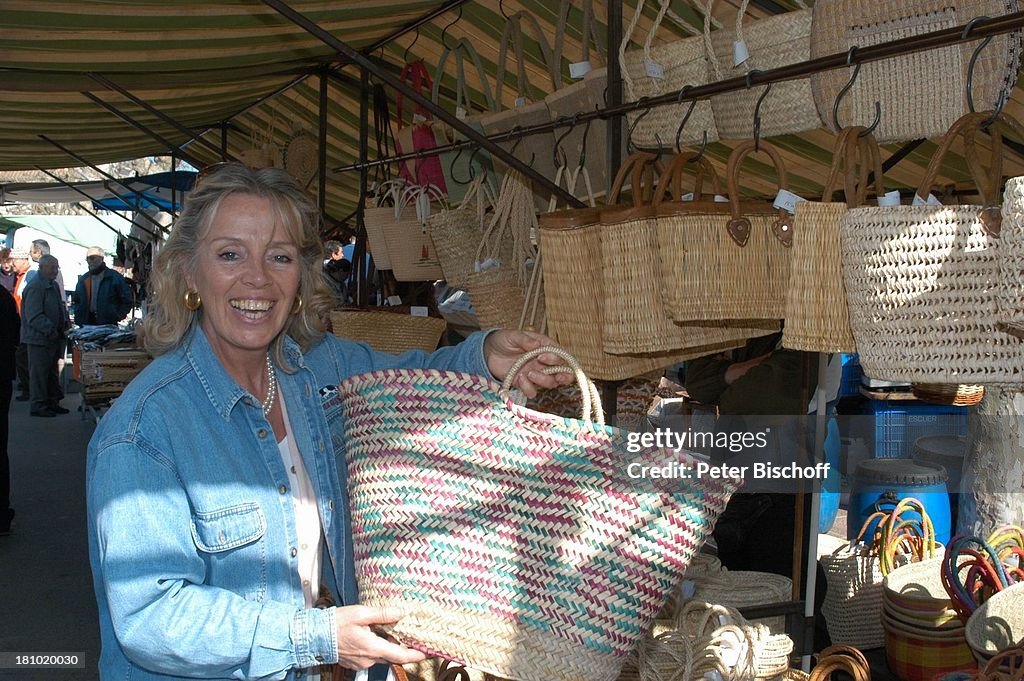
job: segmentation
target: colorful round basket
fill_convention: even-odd
[[[388,370],[355,376],[339,386],[346,416],[347,457],[355,560],[361,603],[371,606],[400,605],[408,613],[390,631],[400,642],[504,678],[525,681],[613,681],[711,530],[738,481],[706,478],[650,481],[630,478],[631,463],[694,465],[686,453],[635,451],[625,432],[593,422],[542,414],[514,404],[508,389],[515,366],[504,386],[482,376],[435,370]],[[589,385],[580,392],[588,402],[597,395]],[[588,382],[570,356],[579,383]]]

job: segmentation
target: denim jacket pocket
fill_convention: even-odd
[[[266,518],[257,503],[244,503],[208,512],[195,512],[191,524],[191,531],[196,546],[202,551],[209,553],[217,553],[241,547],[259,540],[266,532]]]

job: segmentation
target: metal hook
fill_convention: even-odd
[[[441,41],[443,46],[451,50],[456,49],[449,46],[447,42],[448,30],[462,19],[463,13],[463,7],[460,3],[458,10],[457,17],[444,27],[441,34]],[[456,43],[456,48],[458,47],[458,43]],[[417,34],[418,36],[418,29]]]
[[[578,167],[584,167],[586,160],[588,139],[593,119],[591,118],[587,120],[584,129]],[[574,117],[577,122],[580,115],[578,112]]]
[[[836,97],[833,107],[833,123],[837,131],[843,129],[838,118],[838,111],[842,99],[853,86],[859,74],[861,64],[857,63],[849,80],[839,92]],[[876,129],[880,122],[881,114],[881,110],[880,101],[875,101],[875,116],[873,122],[863,131],[859,135],[859,137],[865,137]],[[853,59],[858,46],[851,47],[848,53],[847,60],[848,65],[852,64]]]
[[[465,147],[460,147],[450,163],[449,172],[450,178],[459,185],[468,185],[473,179],[473,171],[472,162],[473,158],[471,155],[469,165],[470,179],[464,182],[456,177],[455,172],[455,165],[465,149]]]
[[[634,151],[639,150],[639,148],[633,141],[633,134],[639,123],[652,109],[648,106],[634,121],[630,127],[627,136],[627,150]],[[641,97],[637,103],[642,106],[649,100],[649,97]]]
[[[677,129],[675,140],[675,147],[678,151],[682,149],[681,141],[680,140],[682,132],[690,118],[696,106],[697,100],[691,100],[687,111],[684,115]],[[686,96],[687,92],[692,89],[693,86],[688,85],[681,89],[677,98],[677,103],[682,103],[682,99]]]
[[[556,138],[553,150],[553,159],[554,165],[557,169],[561,165],[567,165],[568,158],[562,146],[563,140],[575,129],[577,118],[566,115],[558,118],[556,123],[571,122],[567,130]],[[560,164],[559,153],[561,153],[561,162]]]
[[[499,10],[502,15],[506,20],[506,21],[510,20],[510,16],[507,14],[504,8],[504,0],[499,0]]]
[[[696,155],[686,161],[695,164],[701,161],[704,156],[708,146],[708,131],[704,129],[702,143]]]
[[[420,36],[420,31],[418,27],[415,31],[415,35],[414,39],[405,49],[403,56],[403,63],[408,63],[408,57],[411,50],[418,40]]]
[[[753,131],[754,151],[759,153],[760,149],[759,143],[760,141],[762,123],[760,114],[761,108],[766,98],[771,91],[772,83],[769,82],[755,104],[753,119]],[[750,71],[746,75],[747,88],[749,89],[751,76],[758,71],[755,69]]]
[[[992,40],[994,36],[986,36],[974,50],[970,60],[967,73],[966,92],[967,103],[970,113],[976,112],[973,96],[973,77],[976,64],[981,52]],[[986,16],[980,16],[972,19],[966,24],[961,35],[961,40],[967,40],[975,24],[979,21],[990,18]]]

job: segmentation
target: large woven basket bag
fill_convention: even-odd
[[[734,26],[726,25],[712,33],[710,5],[706,11],[704,33],[715,81],[744,75],[753,70],[765,70],[805,61],[810,58],[812,11],[800,0],[796,0],[801,9],[771,16],[755,21],[743,22],[750,0],[743,0],[738,10]],[[759,112],[760,124],[759,135],[765,137],[803,132],[820,128],[821,121],[814,103],[809,77],[774,83],[758,110],[757,103],[764,93],[764,88],[744,89],[712,97],[711,104],[719,134],[726,139],[751,139],[757,134],[754,129],[755,112]],[[734,65],[735,49],[745,49],[748,54],[741,64]]]
[[[864,203],[866,170],[876,168],[869,157],[879,157],[877,143],[861,127],[845,128],[836,140],[830,173],[823,189],[823,202],[801,202],[797,204],[794,222],[791,275],[786,294],[785,322],[782,341],[784,348],[811,352],[850,353],[855,352],[855,342],[850,323],[841,264],[840,226],[847,209]],[[846,203],[830,201],[842,174],[844,182]],[[875,173],[876,194],[882,194],[879,162],[879,172]]]
[[[880,143],[938,137],[944,134],[960,116],[967,112],[967,77],[970,59],[980,40],[915,52],[884,60],[863,64],[855,81],[840,103],[838,114],[845,125],[870,125],[875,118],[877,102],[881,109],[881,119],[875,134]],[[811,57],[815,58],[921,34],[962,26],[975,17],[986,16],[994,17],[1018,12],[1018,0],[961,0],[954,2],[939,0],[820,0],[814,3]],[[1015,84],[1020,60],[1020,36],[1017,32],[996,36],[980,54],[974,69],[972,88],[973,98],[979,109],[991,108],[1008,97]],[[833,106],[849,75],[849,69],[832,69],[811,75],[812,88],[819,113],[834,133]]]
[[[998,253],[1000,212],[997,206],[1001,165],[1001,128],[1009,119],[1003,115],[992,127],[994,154],[987,173],[976,153],[972,138],[992,113],[986,112],[963,116],[943,139],[918,189],[919,198],[927,197],[943,160],[957,138],[964,135],[964,152],[983,198],[983,205],[864,207],[847,211],[841,230],[843,268],[852,327],[864,373],[878,379],[936,384],[970,384],[1020,386],[1024,381],[1024,340],[1000,331],[997,324]]]
[[[603,339],[605,351],[617,354],[659,353],[683,350],[700,353],[692,356],[700,356],[741,345],[747,338],[769,334],[778,327],[769,323],[758,325],[719,323],[684,327],[676,324],[666,313],[662,301],[655,209],[648,197],[654,184],[655,155],[640,152],[629,157],[618,173],[609,198],[612,204],[601,213],[601,254],[603,286]],[[661,196],[666,190],[680,196],[682,170],[697,154],[685,152],[675,158],[668,174],[663,174],[655,194]],[[717,188],[717,176],[707,162],[696,164],[695,194],[701,194],[704,175],[710,173]],[[621,189],[631,177],[631,204],[618,204]]]
[[[739,144],[730,155],[728,166],[729,203],[709,201],[675,202],[660,205],[657,210],[657,236],[661,266],[661,279],[665,308],[671,318],[678,323],[706,322],[710,320],[780,320],[784,315],[786,287],[789,279],[790,249],[786,240],[792,230],[792,215],[772,207],[772,202],[740,201],[739,174],[742,163],[756,149],[753,141]],[[767,153],[777,172],[780,188],[787,188],[787,176],[783,161],[777,150],[767,142],[760,142],[760,150]]]
[[[431,241],[445,279],[450,286],[457,288],[466,288],[469,275],[474,271],[478,246],[484,233],[484,226],[488,219],[488,212],[496,202],[493,189],[490,185],[487,174],[482,173],[472,180],[464,194],[462,202],[458,207],[432,214],[426,222]]]
[[[446,207],[443,194],[433,185],[407,185],[395,207],[394,220],[384,221],[380,226],[392,271],[397,281],[436,281],[444,277],[433,243],[427,230],[427,223],[434,204]]]
[[[659,0],[659,13],[643,40],[641,49],[629,49],[643,13],[644,0],[638,0],[634,14],[625,30],[619,53],[624,90],[624,98],[631,102],[677,91],[684,87],[707,84],[713,80],[709,68],[705,40],[695,29],[677,21],[684,29],[693,32],[692,36],[654,45],[655,37],[664,19],[673,17],[670,0]],[[652,109],[627,113],[632,142],[639,148],[660,149],[671,146],[675,140],[682,146],[699,145],[706,131],[708,142],[718,141],[719,137],[710,101],[697,102],[681,135],[677,138],[679,122],[687,113],[688,103],[682,103],[660,106]]]
[[[603,425],[598,393],[572,357],[559,348],[544,347],[522,356],[501,385],[487,377],[431,369],[379,371],[352,377],[338,387],[345,414],[346,454],[355,564],[361,603],[370,607],[401,606],[407,614],[388,632],[407,645],[509,679],[524,681],[612,681],[707,537],[738,481],[700,477],[655,481],[640,478],[641,463],[692,465],[689,455],[645,449],[623,431]],[[580,387],[587,417],[581,421],[543,414],[516,405],[509,388],[517,373],[534,355],[554,352],[570,365]]]
[[[1016,177],[1006,181],[1002,214],[1003,218],[1000,236],[1001,242],[998,254],[999,272],[999,286],[997,290],[997,323],[1000,329],[1016,336],[1024,338],[1024,177]]]
[[[366,199],[371,205],[364,207],[363,216],[369,249],[374,261],[374,265],[377,270],[392,270],[392,265],[389,257],[383,226],[401,218],[404,209],[407,216],[414,214],[415,206],[403,205],[403,194],[408,186],[404,180],[392,179],[373,186],[373,199]]]

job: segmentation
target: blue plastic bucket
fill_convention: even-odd
[[[860,462],[855,473],[849,502],[847,534],[849,539],[854,539],[867,519],[876,509],[876,504],[911,497],[919,499],[933,522],[937,542],[947,544],[951,534],[951,511],[949,495],[946,487],[947,475],[945,468],[940,465],[928,462],[917,462],[907,459],[872,459]],[[907,518],[920,517],[914,513],[907,513]],[[865,536],[870,537],[874,531],[873,525]]]

